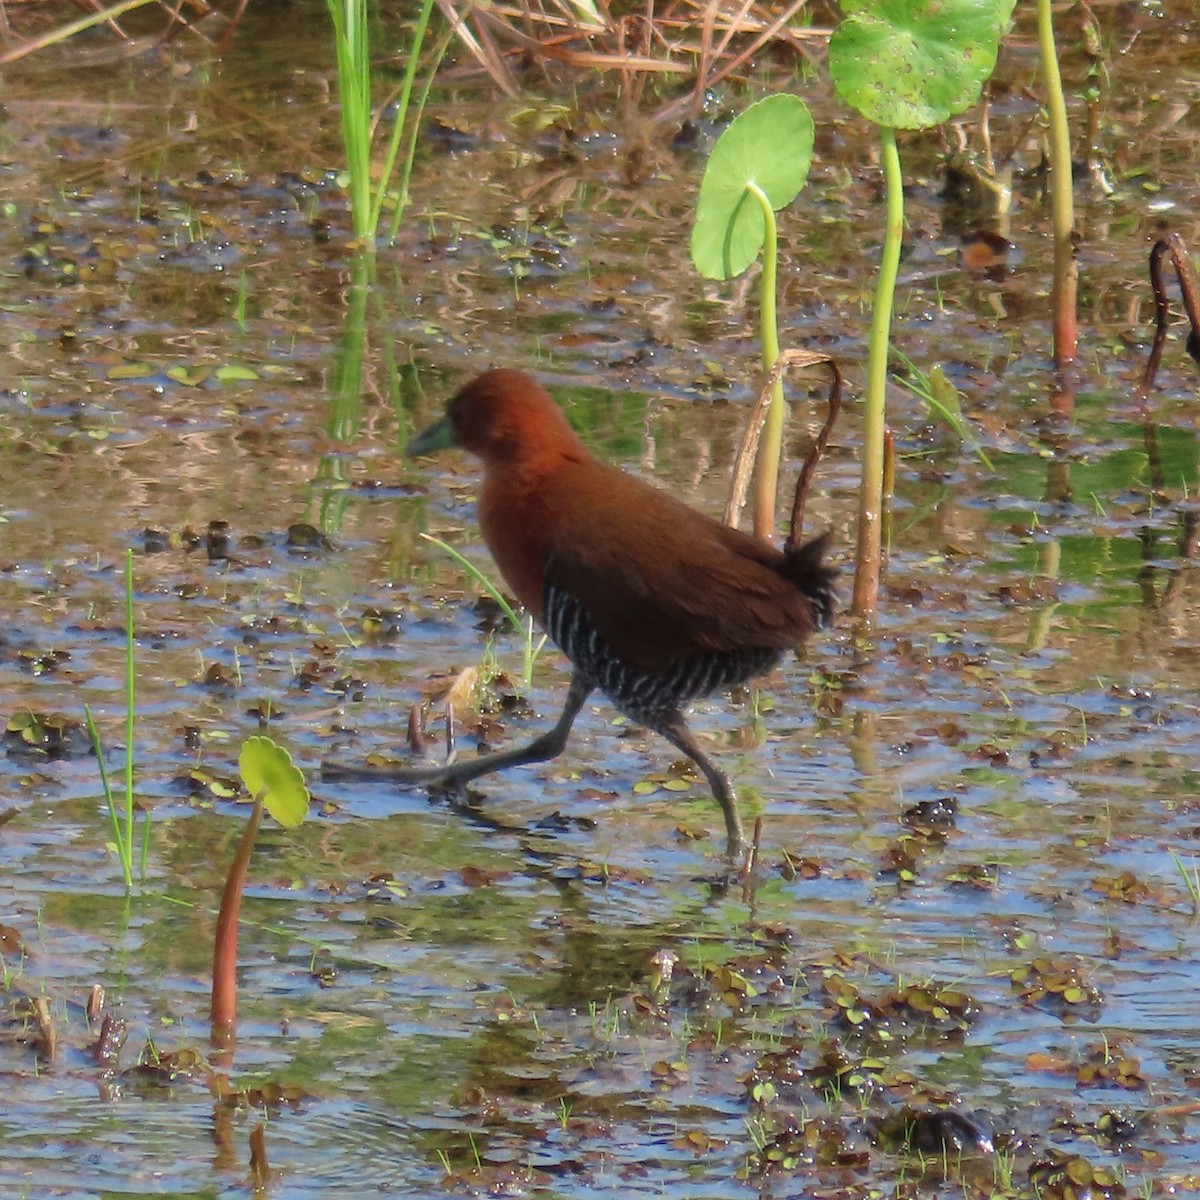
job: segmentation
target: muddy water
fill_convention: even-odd
[[[660,742],[590,706],[563,760],[486,781],[477,805],[453,808],[422,793],[322,781],[320,760],[402,752],[411,705],[425,699],[430,755],[440,754],[442,696],[460,671],[500,672],[459,719],[460,740],[523,738],[557,712],[568,674],[552,651],[522,681],[520,645],[478,601],[478,585],[417,534],[432,531],[488,568],[473,525],[470,463],[405,464],[397,449],[470,373],[499,362],[537,371],[598,450],[719,512],[755,367],[746,290],[703,286],[689,271],[685,231],[703,153],[623,110],[603,85],[530,79],[526,98],[501,104],[482,82],[449,78],[433,114],[466,136],[425,139],[398,248],[383,251],[363,310],[355,308],[323,14],[314,5],[283,47],[273,14],[255,15],[222,63],[187,45],[126,59],[98,36],[7,70],[0,133],[3,368],[0,377],[0,703],[6,724],[28,711],[69,720],[48,753],[10,733],[0,765],[0,914],[4,975],[0,1181],[11,1196],[247,1195],[250,1130],[265,1120],[270,1194],[805,1195],[1129,1195],[1189,1191],[1199,1174],[1196,914],[1180,871],[1200,863],[1199,630],[1191,549],[1197,476],[1195,372],[1175,338],[1148,413],[1130,403],[1150,314],[1143,259],[1161,220],[1196,244],[1196,25],[1152,6],[1099,11],[1107,75],[1072,50],[1065,63],[1071,88],[1099,87],[1096,170],[1080,169],[1082,383],[1073,424],[1047,422],[1049,243],[1038,166],[1035,54],[1023,28],[1005,54],[991,135],[1017,169],[1010,269],[991,279],[962,269],[959,233],[994,219],[979,190],[947,200],[937,139],[904,138],[911,229],[895,341],[923,369],[941,363],[959,387],[986,463],[898,386],[890,399],[901,458],[883,613],[869,639],[844,622],[758,688],[696,713],[764,828],[757,868],[730,881],[716,808]],[[808,79],[821,136],[810,188],[783,218],[789,341],[832,350],[860,382],[880,220],[873,143]],[[253,864],[241,938],[242,1020],[233,1064],[210,1055],[205,1018],[215,905],[247,808],[228,798],[240,741],[265,727],[313,774],[315,816],[298,831],[265,830]],[[116,774],[123,763],[123,560],[132,547],[137,590],[137,799],[152,823],[144,884],[126,900],[80,720],[93,707]],[[852,546],[859,418],[850,405],[809,520]],[[83,1006],[96,983],[126,1035],[104,1041]],[[798,459],[822,415],[800,387],[793,448]]]

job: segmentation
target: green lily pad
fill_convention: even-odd
[[[167,377],[173,381],[186,386],[198,386],[206,381],[212,374],[211,370],[206,367],[189,368],[185,366],[178,365],[169,368],[166,372]]]
[[[250,382],[260,380],[260,375],[256,370],[242,365],[232,364],[218,367],[215,372],[216,378],[221,382]]]
[[[280,824],[288,828],[298,827],[307,816],[310,798],[301,770],[293,763],[289,753],[267,736],[252,736],[243,743],[238,762],[240,775],[248,790],[255,799],[261,798],[269,814]]]
[[[920,129],[940,124],[974,103],[995,66],[1000,40],[1009,25],[1015,0],[843,0],[844,19],[829,41],[829,69],[839,95],[866,117],[882,127]]]
[[[760,188],[776,211],[791,203],[806,182],[811,160],[814,136],[814,122],[805,103],[795,95],[781,94],[768,97],[750,106],[731,122],[712,149],[700,188],[691,243],[692,260],[698,272],[708,279],[730,279],[742,273],[757,257],[763,245],[765,227],[762,206],[747,187],[752,184]]]
[[[157,369],[153,364],[142,362],[131,362],[113,365],[106,372],[106,378],[113,381],[133,380],[151,377],[157,373]]]

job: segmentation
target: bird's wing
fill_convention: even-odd
[[[786,648],[799,642],[816,625],[810,600],[781,574],[785,556],[770,544],[728,528],[678,500],[615,468],[588,462],[586,471],[561,473],[544,505],[549,521],[545,577],[547,587],[562,588],[575,598],[608,645],[627,663],[655,673],[685,655],[703,651],[729,651],[754,647]]]

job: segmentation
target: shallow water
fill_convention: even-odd
[[[145,886],[124,898],[93,759],[77,730],[49,756],[8,737],[0,767],[0,916],[6,999],[1,1051],[0,1176],[6,1196],[237,1196],[253,1192],[247,1137],[265,1119],[271,1194],[804,1195],[1064,1195],[1067,1164],[1097,1168],[1091,1195],[1187,1192],[1197,1177],[1196,913],[1179,872],[1200,862],[1200,627],[1191,549],[1197,469],[1194,368],[1174,338],[1148,414],[1131,404],[1152,309],[1143,275],[1149,235],[1163,218],[1195,244],[1195,19],[1147,7],[1099,10],[1112,79],[1102,94],[1100,157],[1117,190],[1080,178],[1082,387],[1070,427],[1047,421],[1049,238],[1036,175],[1035,53],[1023,28],[1006,51],[992,135],[1019,167],[1012,272],[990,281],[959,266],[958,232],[989,219],[986,203],[942,200],[937,138],[904,138],[911,230],[895,342],[923,368],[941,362],[960,388],[990,468],[897,386],[890,400],[901,460],[884,605],[869,639],[844,620],[750,694],[700,705],[694,724],[716,743],[763,835],[757,869],[730,880],[718,812],[700,782],[669,792],[670,749],[590,704],[562,760],[486,780],[477,806],[457,809],[416,792],[320,779],[320,760],[402,752],[412,702],[428,696],[430,756],[442,749],[438,699],[456,673],[494,659],[503,673],[458,737],[523,738],[558,712],[568,673],[551,651],[522,684],[520,650],[459,568],[417,534],[429,530],[489,568],[473,524],[474,469],[466,461],[408,464],[398,448],[471,373],[498,362],[537,371],[596,449],[719,513],[757,351],[742,289],[701,284],[687,265],[688,205],[704,153],[672,145],[674,130],[624,116],[608,86],[529,79],[530,96],[509,104],[471,80],[438,90],[433,114],[472,135],[465,150],[425,142],[399,247],[383,251],[365,313],[354,310],[323,14],[314,7],[271,57],[272,15],[253,14],[224,62],[204,62],[193,45],[121,59],[98,37],[8,68],[0,136],[4,341],[0,435],[0,693],[3,715],[96,712],[114,774],[122,765],[123,555],[135,550],[138,796],[152,822]],[[783,219],[788,337],[838,355],[858,393],[881,218],[872,143],[811,80],[803,85],[822,130],[811,184]],[[266,726],[310,773],[317,812],[298,831],[264,830],[252,865],[241,936],[241,1024],[232,1065],[207,1048],[208,975],[218,893],[247,809],[224,794],[242,739]],[[851,403],[822,470],[808,521],[853,547],[859,423]],[[97,982],[129,1041],[105,1062],[82,1005]],[[965,1156],[922,1114],[949,1110],[969,1122]],[[796,408],[796,459],[823,415],[817,402]],[[933,1007],[910,989],[933,981],[951,992]],[[354,384],[355,328],[367,330],[360,387]],[[47,999],[53,1048],[28,1010]],[[1068,82],[1080,90],[1088,64],[1067,53]]]

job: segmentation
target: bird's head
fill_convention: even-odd
[[[428,454],[454,446],[470,451],[490,466],[530,462],[549,453],[575,450],[579,443],[557,404],[537,382],[524,373],[509,369],[494,369],[479,376],[463,387],[450,401],[444,417],[411,440],[406,449],[407,456]]]

